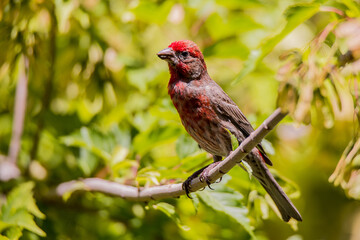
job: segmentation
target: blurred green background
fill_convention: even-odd
[[[0,239],[238,239],[360,239],[360,214],[359,191],[355,183],[352,194],[328,181],[349,142],[358,134],[355,114],[359,74],[346,75],[342,90],[347,99],[348,112],[335,113],[324,120],[316,114],[318,105],[310,101],[311,124],[303,125],[304,119],[289,116],[270,134],[264,144],[274,164],[274,173],[303,216],[303,223],[285,223],[275,214],[267,197],[259,184],[239,167],[233,168],[213,192],[207,189],[192,195],[192,200],[184,197],[149,203],[136,203],[99,193],[80,191],[67,196],[63,199],[55,194],[56,186],[65,181],[89,177],[99,177],[134,186],[151,186],[184,181],[194,170],[211,162],[211,156],[200,150],[184,129],[167,93],[168,69],[165,63],[156,57],[156,53],[176,40],[189,39],[197,43],[203,52],[210,76],[217,81],[239,106],[256,129],[276,108],[280,82],[278,71],[285,64],[278,57],[294,48],[306,59],[312,42],[330,23],[348,20],[335,12],[334,8],[351,18],[360,16],[360,8],[357,1],[344,0],[340,1],[230,0],[157,1],[125,0],[121,1],[81,0],[1,0],[0,8],[0,153],[4,162],[9,151],[14,125],[15,94],[24,70],[28,79],[25,118],[17,164],[21,173],[18,178],[0,183]],[[337,43],[335,34],[331,33],[324,42],[331,47],[335,42],[344,53],[348,50],[343,42]],[[324,55],[332,51],[330,47],[318,51]],[[323,58],[316,56],[321,64],[315,65],[320,68]],[[321,83],[317,88],[324,95]]]

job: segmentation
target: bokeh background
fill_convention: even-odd
[[[333,185],[329,179],[346,148],[351,149],[358,132],[356,113],[358,97],[359,76],[354,69],[353,74],[344,76],[341,87],[333,87],[340,96],[341,112],[333,110],[334,102],[329,101],[321,117],[317,112],[325,106],[310,100],[306,113],[288,116],[267,138],[264,144],[274,164],[272,170],[303,216],[303,223],[285,223],[276,215],[268,198],[258,183],[239,167],[234,168],[213,191],[207,190],[192,195],[192,200],[185,197],[147,203],[136,203],[99,193],[80,191],[68,194],[62,198],[56,195],[55,189],[60,183],[80,178],[99,177],[134,186],[150,186],[181,182],[195,170],[211,162],[211,156],[200,150],[184,129],[167,93],[168,69],[165,63],[156,57],[156,53],[176,40],[189,39],[197,43],[203,52],[210,76],[217,81],[240,107],[256,129],[276,108],[279,90],[284,81],[282,56],[286,53],[298,54],[303,60],[313,55],[318,62],[314,65],[322,69],[327,59],[336,64],[332,47],[335,43],[343,54],[350,48],[344,41],[337,41],[338,36],[332,32],[322,40],[323,45],[314,55],[311,51],[315,39],[332,23],[339,23],[360,16],[360,8],[357,1],[340,0],[336,1],[234,0],[176,0],[125,0],[121,1],[81,0],[1,0],[0,5],[0,144],[1,162],[15,162],[19,170],[14,179],[0,182],[0,239],[243,239],[360,239],[360,209],[358,184],[353,184],[351,189]],[[24,111],[24,121],[15,121],[15,111]],[[322,83],[314,90],[326,96]],[[358,169],[360,159],[353,156],[354,162],[352,168]],[[1,164],[2,172],[12,172]],[[301,96],[303,88],[296,86]]]

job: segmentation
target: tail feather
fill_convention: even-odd
[[[261,184],[273,200],[280,212],[283,220],[287,222],[292,218],[302,222],[302,218],[300,214],[296,208],[291,201],[278,184],[273,178],[271,175],[272,179],[273,180],[268,181],[266,185],[265,184]]]
[[[299,212],[274,178],[266,166],[264,162],[259,159],[260,155],[256,152],[258,151],[254,151],[249,154],[247,158],[243,159],[251,166],[253,172],[253,176],[258,179],[261,184],[273,200],[280,212],[284,221],[288,222],[292,218],[302,222],[302,218]]]

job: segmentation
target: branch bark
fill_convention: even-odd
[[[15,164],[16,163],[20,147],[21,138],[23,130],[25,116],[26,106],[27,94],[28,76],[29,62],[28,57],[24,55],[23,57],[24,67],[19,69],[19,77],[17,85],[15,97],[14,116],[12,130],[12,136],[10,144],[8,156],[8,160]]]
[[[141,201],[159,200],[167,198],[178,197],[185,194],[181,183],[150,187],[144,188],[140,188],[129,186],[106,180],[97,178],[88,178],[81,180],[75,180],[63,183],[58,186],[56,190],[57,194],[61,196],[69,192],[77,190],[83,190],[100,192],[120,197],[128,200]],[[213,183],[222,176],[229,171],[249,153],[288,113],[283,113],[279,107],[275,112],[266,119],[261,126],[251,133],[249,137],[245,139],[235,151],[233,151],[230,155],[214,168],[210,171],[209,176],[212,183]],[[206,183],[200,181],[198,177],[190,183],[191,190],[194,192],[206,186]]]
[[[21,142],[21,138],[23,131],[26,108],[26,105],[28,89],[28,80],[29,64],[29,60],[27,56],[23,54],[23,68],[20,64],[18,79],[15,96],[14,112],[13,116],[12,134],[9,148],[8,157],[0,157],[0,181],[7,181],[16,178],[20,175],[20,171],[17,166],[16,161],[17,163],[18,155],[20,150]]]

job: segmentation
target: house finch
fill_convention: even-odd
[[[214,162],[208,166],[197,171],[184,182],[183,187],[188,196],[190,189],[189,185],[192,180],[200,175],[200,179],[210,184],[210,182],[207,176],[210,169],[217,165],[222,158],[228,156],[232,150],[231,136],[230,133],[234,135],[240,144],[254,130],[249,122],[237,106],[215,81],[212,80],[208,74],[206,65],[202,54],[197,45],[193,42],[188,40],[172,42],[168,47],[157,53],[158,57],[168,62],[169,69],[171,77],[168,86],[168,92],[180,116],[183,125],[188,133],[193,137],[200,147],[213,155]],[[266,164],[273,165],[260,144],[243,159],[251,166],[253,176],[257,179],[274,201],[280,212],[284,221],[289,221],[291,217],[302,222],[301,215],[292,203],[279,185],[269,171]]]

